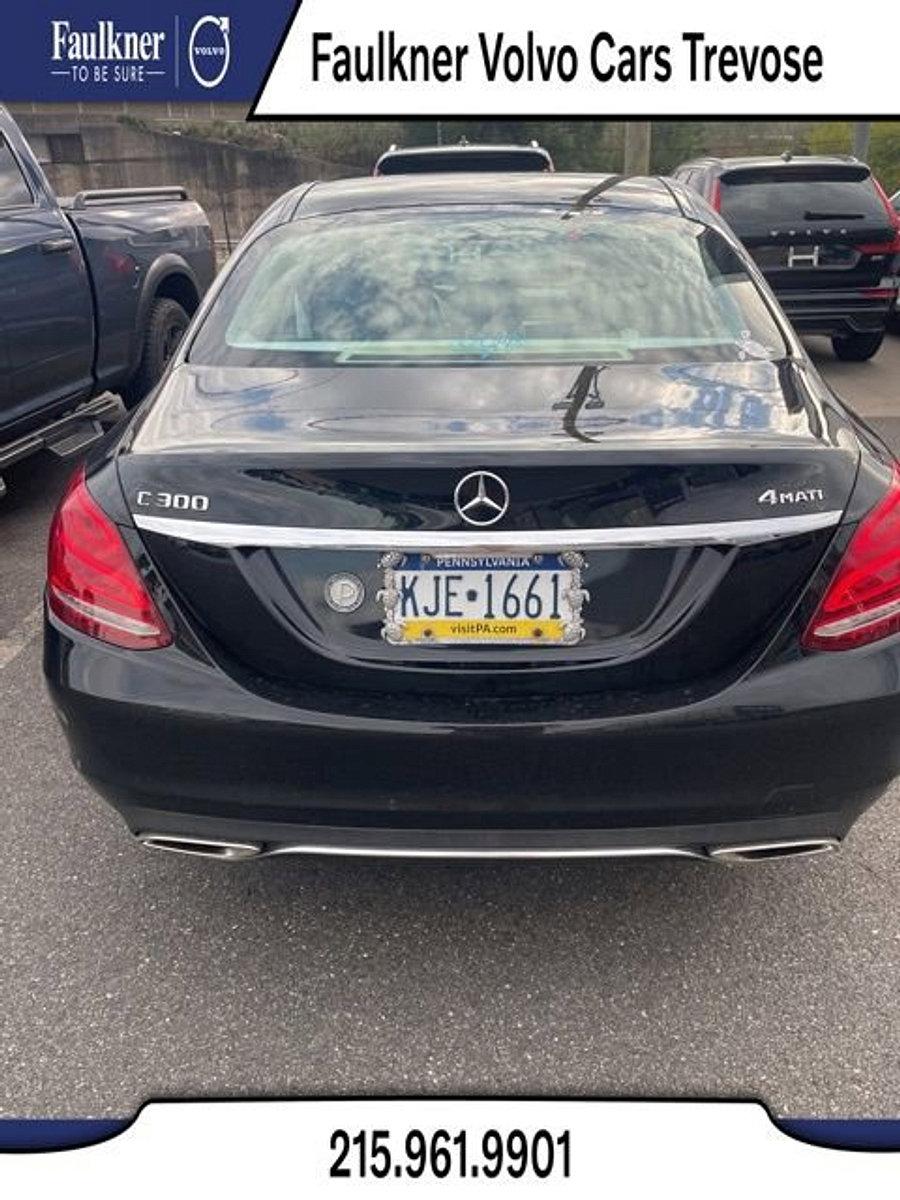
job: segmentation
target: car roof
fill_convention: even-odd
[[[608,174],[483,172],[376,176],[315,183],[304,187],[292,214],[300,217],[357,210],[424,206],[525,204],[562,206],[573,205],[589,191],[612,177]],[[677,214],[684,210],[684,190],[679,187],[677,200],[673,187],[658,177],[629,177],[603,193],[597,204],[631,207],[637,210],[662,211]]]
[[[706,156],[691,160],[681,164],[678,169],[693,167],[718,167],[724,170],[759,167],[772,168],[782,167],[786,169],[797,166],[851,166],[866,167],[865,163],[851,155],[785,155],[771,156],[759,155],[726,157]]]
[[[465,154],[471,152],[483,153],[496,151],[544,155],[549,156],[548,152],[536,143],[457,143],[453,144],[418,145],[409,147],[393,146],[380,155],[382,159],[393,155],[423,155],[455,153]]]

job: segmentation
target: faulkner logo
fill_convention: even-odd
[[[188,59],[191,72],[197,83],[204,88],[215,88],[223,81],[230,64],[230,19],[226,16],[205,15],[195,22],[190,34],[188,44]]]
[[[75,83],[104,83],[141,84],[153,77],[165,76],[166,71],[162,61],[167,35],[165,31],[121,29],[111,20],[101,19],[88,29],[73,28],[70,20],[51,20],[51,74],[69,76]]]

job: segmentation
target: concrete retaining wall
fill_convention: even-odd
[[[58,195],[67,196],[82,189],[181,184],[205,207],[221,249],[236,242],[258,215],[283,192],[306,180],[329,178],[348,173],[314,158],[264,149],[251,149],[181,134],[151,131],[128,123],[81,121],[66,114],[14,112]]]

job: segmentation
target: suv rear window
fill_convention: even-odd
[[[487,362],[553,360],[731,361],[780,357],[786,348],[778,326],[738,254],[717,231],[679,217],[612,207],[582,211],[532,207],[477,209],[462,207],[362,212],[305,218],[263,234],[239,259],[190,350],[189,360],[216,365],[278,366],[320,361],[343,365],[365,362]]]
[[[794,168],[783,167],[726,172],[721,178],[721,211],[724,218],[738,230],[749,226],[772,225],[829,220],[885,225],[886,213],[867,168]]]

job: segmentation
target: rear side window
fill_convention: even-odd
[[[867,169],[847,171],[776,168],[768,171],[727,172],[721,179],[721,213],[737,229],[760,226],[833,220],[848,223],[885,224],[885,209]]]
[[[202,363],[259,366],[325,361],[341,366],[364,362],[645,361],[736,361],[746,357],[779,358],[786,347],[777,325],[739,255],[717,231],[679,217],[613,207],[583,211],[518,207],[514,209],[404,209],[304,218],[263,235],[238,261],[190,350],[189,359]]]
[[[0,136],[0,207],[10,207],[26,205],[32,203],[32,196],[21,170],[6,140]]]

